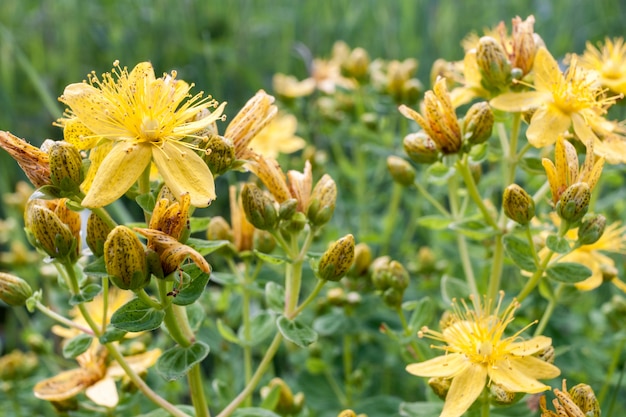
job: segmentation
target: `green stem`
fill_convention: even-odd
[[[535,331],[534,336],[538,336],[542,334],[553,313],[555,308],[562,293],[564,289],[564,285],[559,282],[553,296],[549,301]]]
[[[309,296],[293,311],[291,315],[285,316],[290,320],[291,320],[301,313],[304,308],[314,300],[319,293],[327,281],[322,280],[318,280],[316,286]]]
[[[290,237],[290,247],[288,252],[289,253],[292,261],[286,264],[285,287],[285,300],[284,315],[287,317],[293,317],[298,303],[302,280],[302,273],[303,259],[302,252],[298,249],[296,238],[292,234]]]
[[[155,310],[159,310],[163,309],[163,306],[157,301],[152,297],[147,294],[144,288],[141,289],[136,291],[135,293],[138,297],[140,299],[145,303]]]
[[[504,187],[506,187],[515,181],[515,172],[518,161],[517,147],[521,122],[521,113],[518,112],[513,115],[510,140],[508,149],[503,149],[507,156],[503,160],[506,174]]]
[[[399,318],[403,329],[404,336],[411,336],[412,331],[409,327],[408,323],[404,314],[404,311],[400,305],[396,309]],[[411,340],[410,345],[412,349],[414,358],[420,362],[425,360],[425,357],[418,344],[415,340]]]
[[[66,326],[77,329],[87,334],[94,335],[94,332],[89,328],[83,326],[59,314],[42,304],[38,301],[35,306],[41,312],[52,319]]]
[[[492,227],[497,230],[499,230],[498,224],[489,211],[483,201],[468,165],[468,156],[466,155],[455,164],[458,171],[461,175],[465,184],[469,195],[480,211],[485,221]]]
[[[418,191],[429,203],[443,215],[446,217],[450,217],[450,214],[447,209],[436,200],[419,181],[415,181],[413,185],[415,186]]]
[[[342,391],[340,386],[335,378],[332,373],[330,367],[324,367],[324,374],[326,378],[331,389],[335,394],[343,408],[348,408],[348,402],[346,397]]]
[[[626,338],[620,337],[617,344],[616,344],[611,363],[604,377],[604,382],[602,387],[597,398],[599,403],[603,406],[601,409],[605,408],[604,407],[604,401],[608,393],[612,383],[613,376],[620,362],[622,351],[626,343]]]
[[[537,252],[535,249],[535,245],[532,233],[529,224],[528,224],[524,226],[525,230],[525,234],[530,247],[531,247],[532,251],[532,255],[534,260],[535,265],[537,266],[540,264],[540,260],[538,256]]]
[[[491,269],[488,286],[487,300],[496,300],[498,296],[498,292],[500,291],[501,278],[504,264],[504,252],[503,235],[499,234],[495,237],[494,248],[491,263]]]
[[[392,236],[395,229],[396,220],[399,218],[398,212],[401,199],[404,188],[401,184],[394,183],[391,198],[388,205],[387,214],[384,223],[384,227],[382,235],[383,236],[381,253],[388,253],[389,248]]]
[[[196,413],[196,417],[210,417],[210,413],[206,396],[204,390],[204,386],[200,364],[196,363],[190,370],[188,374],[188,381],[190,389],[190,393],[193,406]]]
[[[489,394],[489,390],[485,389],[483,389],[482,398],[481,397],[482,402],[481,407],[481,417],[489,417],[490,413],[490,405]]]
[[[526,283],[516,298],[521,303],[532,291],[536,287],[551,259],[555,252],[550,251],[529,280]]]

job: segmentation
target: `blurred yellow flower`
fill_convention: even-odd
[[[606,111],[617,100],[616,96],[607,97],[598,82],[597,73],[583,68],[573,59],[568,70],[562,73],[557,62],[546,48],[540,48],[536,55],[534,65],[534,91],[502,94],[491,100],[490,104],[497,109],[510,112],[523,112],[535,109],[526,133],[529,143],[537,148],[553,144],[559,135],[567,131],[571,127],[578,138],[585,143],[593,142],[599,140],[593,131],[594,126],[602,125]]]
[[[82,149],[105,146],[92,161],[93,178],[82,204],[86,207],[100,207],[111,203],[123,195],[137,180],[151,162],[155,163],[167,186],[178,196],[189,191],[192,205],[206,208],[215,197],[213,177],[205,162],[197,155],[195,146],[184,141],[187,137],[202,139],[202,133],[217,120],[221,118],[225,102],[212,112],[206,110],[217,106],[217,102],[209,97],[202,97],[202,92],[192,97],[189,93],[192,86],[181,80],[177,80],[175,71],[156,79],[152,65],[148,62],[139,63],[130,73],[115,62],[113,72],[103,74],[100,80],[94,73],[89,75],[89,82],[77,83],[68,85],[59,99],[69,107],[64,119],[59,120],[59,124],[64,127],[66,140]]]
[[[441,333],[424,327],[420,333],[420,337],[427,337],[443,343],[432,347],[445,351],[444,355],[423,362],[408,365],[406,370],[416,376],[452,379],[440,417],[458,417],[465,413],[480,395],[487,384],[495,383],[508,392],[537,393],[551,389],[537,380],[559,376],[560,371],[557,367],[534,356],[551,346],[551,339],[544,336],[538,336],[522,342],[520,336],[526,327],[509,337],[503,337],[507,327],[514,319],[514,312],[520,306],[515,300],[500,313],[504,293],[500,293],[500,298],[492,312],[492,302],[488,299],[485,305],[481,305],[478,299],[472,297],[473,308],[464,303],[453,302],[453,313]]]
[[[287,154],[295,152],[305,147],[306,143],[304,139],[295,135],[297,128],[297,120],[295,116],[291,114],[279,114],[253,138],[248,146],[263,156],[271,158],[277,158],[280,153]]]
[[[274,92],[280,96],[291,99],[310,95],[315,91],[316,83],[314,79],[308,78],[301,81],[294,76],[277,73],[273,77],[272,84]]]
[[[579,58],[579,65],[584,68],[597,71],[600,76],[600,83],[604,86],[617,93],[626,94],[626,46],[623,38],[616,38],[612,39],[606,38],[604,44],[600,43],[596,46],[587,41],[585,53]]]

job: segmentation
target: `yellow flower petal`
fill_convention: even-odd
[[[538,148],[550,145],[556,142],[558,136],[562,134],[569,129],[570,123],[570,118],[554,106],[549,105],[539,108],[533,115],[530,124],[526,133],[529,143]]]
[[[89,387],[85,391],[85,395],[95,403],[101,406],[112,408],[116,406],[119,402],[119,397],[114,379],[108,378],[104,378]]]
[[[33,387],[34,394],[37,398],[49,401],[61,401],[75,396],[100,379],[96,372],[80,368],[62,372],[54,377],[41,381]]]
[[[77,118],[70,118],[72,119],[67,119],[62,122],[63,130],[64,140],[72,144],[80,150],[92,149],[96,144],[99,138]]]
[[[576,113],[572,113],[570,116],[573,124],[573,129],[579,139],[586,145],[591,144],[591,147],[597,138],[585,120],[580,114]]]
[[[454,378],[447,394],[445,404],[440,417],[459,417],[467,411],[481,393],[485,386],[487,373],[486,367],[478,364],[472,364],[461,373]]]
[[[92,208],[101,207],[111,203],[123,195],[133,184],[139,177],[150,162],[151,156],[151,148],[149,144],[140,144],[120,142],[112,148],[100,165],[90,188],[82,203],[83,207]]]
[[[515,367],[525,375],[531,378],[542,379],[551,379],[560,375],[560,371],[559,368],[552,364],[544,361],[534,356],[526,356],[515,361]],[[523,391],[527,393],[531,391]]]
[[[516,342],[511,344],[509,348],[509,352],[514,355],[519,356],[525,356],[532,355],[543,350],[551,346],[551,338],[543,336],[538,336],[529,340],[521,342]]]
[[[553,201],[554,202],[558,201],[559,189],[559,185],[558,187],[559,182],[554,163],[550,160],[546,158],[542,158],[542,164],[546,173],[547,178],[549,183],[552,195]]]
[[[154,349],[140,354],[124,357],[127,363],[135,372],[140,373],[144,372],[156,363],[162,352],[161,349]],[[107,376],[111,378],[119,378],[123,377],[127,374],[121,366],[114,360],[107,369]]]
[[[90,151],[89,158],[90,162],[88,171],[82,184],[81,185],[81,190],[86,193],[90,189],[97,172],[104,159],[111,150],[113,148],[114,142],[110,141],[103,141],[102,143],[94,148]]]
[[[204,161],[192,150],[185,147],[181,144],[175,142],[167,141],[160,147],[154,147],[152,153],[152,157],[160,173],[163,177],[165,183],[170,189],[174,195],[179,196],[188,192],[191,199],[191,204],[197,207],[206,207],[216,198],[214,180],[211,172]]]
[[[527,91],[529,92],[511,93],[505,93],[494,98],[490,101],[490,105],[498,110],[510,112],[520,112],[527,111],[540,106],[544,104],[547,99],[551,98],[551,95],[543,92],[535,91]]]
[[[535,88],[539,91],[551,91],[556,83],[561,83],[563,78],[557,62],[546,48],[540,48],[536,54],[533,66],[533,70],[535,78],[534,83]]]
[[[452,377],[464,371],[470,364],[470,363],[464,355],[453,353],[433,358],[424,362],[411,364],[406,367],[407,372],[417,376],[428,377],[444,377],[442,378]]]
[[[626,283],[625,283],[617,278],[615,278],[610,281],[615,285],[615,286],[621,290],[621,291],[626,292]]]
[[[536,393],[551,389],[550,387],[541,383],[534,378],[529,376],[535,373],[540,373],[550,375],[553,377],[559,376],[560,372],[556,367],[531,356],[520,358],[510,358],[496,362],[494,365],[488,368],[488,374],[492,381],[501,385],[506,390],[512,392],[519,392]],[[539,370],[531,368],[535,366],[546,366]],[[541,362],[541,365],[537,362]]]

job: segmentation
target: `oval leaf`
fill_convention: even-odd
[[[91,301],[96,296],[100,293],[101,289],[100,285],[93,283],[87,285],[81,289],[80,293],[74,295],[70,298],[69,303],[70,305],[74,306],[78,304]]]
[[[184,266],[183,269],[189,276],[190,280],[189,284],[185,285],[172,300],[173,303],[179,305],[189,305],[195,302],[202,294],[210,278],[210,274],[203,272],[195,263]]]
[[[255,346],[262,342],[274,334],[276,329],[274,315],[268,312],[262,312],[254,317],[250,322],[251,329],[250,340],[246,340],[244,333],[244,326],[240,327],[238,331],[238,339],[243,342],[244,345],[249,346]]]
[[[491,237],[495,236],[499,232],[492,227],[488,226],[486,223],[481,220],[470,220],[472,219],[456,222],[450,223],[449,226],[450,229],[460,233],[467,237],[471,239],[478,240],[484,240]]]
[[[122,340],[127,332],[124,330],[118,329],[113,326],[109,325],[104,333],[100,336],[99,340],[101,344],[104,344],[116,341]]]
[[[261,252],[257,250],[252,251],[254,252],[255,256],[264,262],[275,265],[278,265],[286,262],[286,259],[283,257],[272,255],[266,254]]]
[[[242,342],[231,328],[225,324],[223,322],[220,318],[217,321],[217,327],[218,331],[223,338],[228,341],[232,343],[234,343],[240,345],[242,344]]]
[[[189,238],[186,242],[187,245],[199,252],[203,257],[221,248],[230,244],[230,242],[226,240],[221,240],[211,241],[195,238]]]
[[[62,351],[64,358],[74,358],[83,353],[88,349],[91,344],[93,340],[93,336],[86,334],[79,334],[71,339],[66,343],[64,345]]]
[[[511,235],[506,235],[503,239],[504,246],[507,254],[515,264],[524,270],[531,272],[535,272],[537,267],[536,266],[535,261],[532,255],[534,249],[526,241]]]
[[[442,230],[447,229],[451,222],[451,219],[447,217],[438,215],[430,215],[421,217],[416,221],[419,226],[425,227],[432,230]]]
[[[566,262],[561,262],[552,265],[546,269],[546,273],[549,278],[562,283],[573,284],[584,280],[588,278],[592,275],[592,271],[587,267],[581,264]]]
[[[557,253],[562,254],[568,254],[571,250],[570,245],[566,238],[555,235],[549,235],[546,240],[546,246],[551,250]]]
[[[269,281],[265,286],[265,300],[268,307],[274,311],[278,312],[282,312],[284,309],[285,291],[283,286],[272,281]]]
[[[315,342],[318,337],[317,333],[311,328],[297,321],[297,319],[293,320],[289,320],[284,316],[280,316],[277,320],[278,329],[285,338],[291,342],[301,347],[305,347],[310,344]]]
[[[124,305],[113,314],[111,318],[111,324],[117,328],[123,330],[130,332],[136,332],[154,330],[160,326],[163,320],[165,313],[161,310],[157,310],[144,303],[141,299],[135,298]]]
[[[341,334],[347,332],[349,329],[349,323],[347,317],[343,314],[336,312],[332,312],[321,316],[315,319],[313,325],[313,329],[319,334],[323,336],[329,336],[335,334]]]
[[[419,330],[423,326],[428,324],[433,319],[435,312],[435,304],[430,297],[426,297],[414,303],[410,306],[413,312],[410,318],[408,326],[413,332]],[[403,304],[403,309],[408,310],[404,305]]]
[[[174,381],[186,375],[192,366],[203,360],[209,353],[210,349],[208,345],[199,341],[197,341],[188,347],[176,346],[164,352],[158,360],[156,364],[156,369],[163,378],[169,381]]]

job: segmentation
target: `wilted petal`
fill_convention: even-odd
[[[62,372],[54,377],[41,381],[34,386],[33,390],[36,397],[48,401],[61,401],[75,396],[100,379],[100,375],[83,368],[78,368],[71,370]]]
[[[464,371],[470,364],[465,355],[453,353],[433,358],[423,362],[411,364],[406,367],[406,371],[416,376],[429,377],[441,377],[445,378],[452,377]]]
[[[454,378],[447,394],[445,404],[440,417],[460,417],[476,400],[484,389],[486,381],[487,371],[485,366],[477,364],[472,364],[461,373]]]

